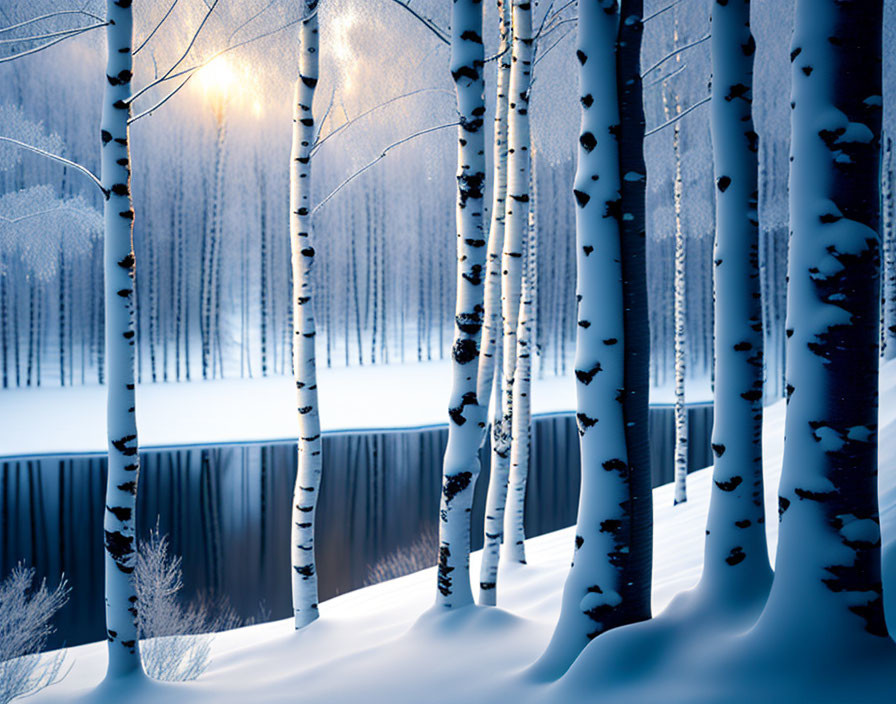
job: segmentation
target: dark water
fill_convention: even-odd
[[[158,522],[162,532],[169,534],[172,553],[183,556],[184,594],[225,596],[242,618],[290,616],[289,536],[291,499],[297,455],[293,444],[231,446],[142,452],[138,516],[141,536]],[[442,457],[447,439],[447,428],[324,435],[324,468],[317,523],[318,568],[321,600],[362,586],[368,579],[371,564],[417,541],[421,534],[435,534]],[[72,588],[70,601],[55,618],[56,632],[50,645],[72,645],[104,638],[102,586],[103,580],[102,530],[105,459],[100,457],[58,457],[0,462],[0,575],[6,575],[18,561],[35,567],[38,578],[46,577],[51,588],[64,572]],[[575,523],[579,483],[579,448],[572,414],[535,418],[526,517],[527,535],[534,536]],[[673,423],[671,406],[651,408],[650,424],[654,486],[672,481]],[[709,445],[712,411],[709,405],[690,408],[690,467],[699,468],[711,463]],[[473,548],[481,548],[483,515],[488,480],[486,472],[477,484],[473,515]]]

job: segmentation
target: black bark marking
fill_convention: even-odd
[[[474,339],[460,339],[455,342],[453,346],[452,354],[455,362],[461,365],[466,364],[478,358],[478,346]]]
[[[711,445],[713,453],[716,457],[721,457],[724,453],[726,449],[725,444],[720,444],[712,443]]]
[[[590,195],[576,189],[575,188],[573,192],[576,199],[578,206],[584,208],[590,200]]]
[[[727,176],[720,176],[717,180],[717,186],[720,192],[725,192],[731,183],[731,178]]]
[[[784,497],[780,496],[778,498],[778,508],[779,520],[790,506],[790,500]]]
[[[730,492],[735,490],[743,481],[742,476],[737,475],[726,481],[714,481],[715,485],[721,490],[725,492]]]
[[[472,473],[468,471],[465,471],[446,477],[443,489],[443,495],[447,503],[450,503],[458,494],[466,489],[470,486],[472,479]]]
[[[133,555],[133,537],[124,535],[121,532],[104,530],[104,544],[107,551],[120,571],[126,574],[133,573],[133,566],[127,565],[127,559]]]
[[[132,515],[132,509],[128,507],[113,507],[106,505],[106,509],[115,516],[118,520],[123,522],[131,519]]]
[[[726,563],[732,566],[734,566],[742,562],[746,557],[742,547],[739,546],[732,548],[729,554],[725,559]]]
[[[577,413],[576,416],[577,424],[580,435],[584,435],[585,431],[589,428],[594,426],[598,422],[598,418],[592,418],[583,413]]]
[[[596,374],[602,371],[602,368],[599,362],[598,362],[589,369],[585,370],[575,370],[575,375],[578,380],[585,385],[589,385]]]
[[[597,145],[597,141],[593,133],[589,132],[585,132],[580,136],[579,141],[582,147],[586,153],[590,153]]]

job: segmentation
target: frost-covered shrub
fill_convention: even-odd
[[[390,580],[431,567],[435,565],[438,542],[438,535],[434,528],[428,526],[413,543],[399,548],[368,567],[368,572],[364,585],[370,585]]]
[[[183,681],[197,679],[209,665],[212,633],[242,625],[239,617],[226,601],[203,598],[183,606],[177,595],[183,587],[180,556],[168,556],[168,536],[161,535],[157,526],[139,546],[134,576],[138,605],[138,624],[141,654],[145,671],[151,677],[162,680]]]
[[[37,590],[31,590],[35,571],[19,564],[0,586],[0,704],[6,704],[15,698],[35,693],[53,683],[58,677],[64,658],[64,652],[42,655],[48,637],[54,630],[50,622],[53,616],[67,601],[70,590],[64,578],[52,592],[43,580]]]

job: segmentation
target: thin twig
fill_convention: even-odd
[[[64,206],[55,206],[55,207],[13,218],[9,218],[0,214],[0,220],[1,220],[9,224],[14,224],[31,218],[49,214],[62,209]]]
[[[95,25],[70,32],[65,35],[54,40],[28,50],[13,55],[0,58],[0,63],[9,62],[38,52],[48,48],[65,40],[96,28],[105,26],[109,23],[105,23]]]
[[[197,28],[193,34],[185,50],[175,63],[170,67],[162,77],[150,83],[128,98],[125,102],[130,104],[145,92],[159,83],[169,78],[174,70],[179,66],[188,55],[199,36],[203,28],[210,17],[219,0],[214,0]]]
[[[77,163],[39,148],[9,137],[0,136],[0,141],[7,142],[24,149],[33,152],[50,159],[60,162],[77,170],[89,177],[100,190],[103,193],[104,197],[108,197],[108,191],[104,188],[100,179],[87,168]]]
[[[642,79],[658,68],[667,61],[684,51],[700,44],[710,39],[712,33],[708,33],[700,38],[676,49],[655,63],[642,73],[641,77]]]
[[[255,19],[268,10],[274,4],[279,0],[271,0],[265,7],[247,19],[235,29],[232,31],[228,37],[228,42],[245,27],[255,20]]]
[[[405,0],[392,0],[392,2],[403,8],[418,20],[438,38],[442,42],[450,46],[450,38],[447,32],[437,25],[435,22],[414,10]]]
[[[549,52],[553,49],[561,42],[571,33],[574,31],[574,28],[569,28],[544,51],[540,55],[536,57],[533,63],[533,66],[538,64],[542,59],[546,57]]]
[[[459,122],[453,122],[429,128],[419,131],[393,143],[384,148],[380,155],[350,176],[340,184],[315,206],[312,212],[312,216],[324,205],[353,180],[369,169],[381,160],[393,149],[417,137],[446,128],[458,126]]]
[[[687,64],[683,64],[673,72],[652,82],[652,83],[645,85],[643,89],[647,90],[668,80],[672,78],[680,73],[686,69]]]
[[[660,125],[645,132],[644,135],[646,137],[656,133],[673,124],[698,107],[710,101],[711,96],[708,96],[692,105],[688,108]]]
[[[151,107],[136,115],[129,118],[127,124],[130,125],[153,112],[164,104],[180,91],[195,74],[194,72],[186,76],[186,77],[175,89],[170,92],[163,98]]]
[[[151,39],[166,20],[175,8],[179,0],[174,0],[167,11],[149,34],[137,47],[132,53],[133,57],[137,55]]]
[[[56,31],[40,35],[34,35],[26,37],[2,39],[0,39],[0,44],[10,44],[20,42],[25,42],[34,41],[56,37],[63,35],[75,34],[90,29],[106,26],[106,22],[84,27],[79,27]]]
[[[453,95],[451,90],[440,88],[422,88],[392,98],[369,109],[353,118],[347,120],[335,128],[322,139],[317,142],[312,151],[312,155],[329,139],[337,134],[345,128],[378,110],[398,101],[421,93],[430,92],[443,92],[449,95]]]
[[[47,19],[59,16],[74,14],[85,15],[98,21],[103,21],[104,18],[98,16],[83,10],[69,10],[67,11],[60,11],[51,13],[24,21],[19,23],[2,28],[0,28],[0,33],[2,33],[16,29]]]
[[[642,19],[642,24],[652,19],[653,19],[679,4],[683,0],[674,0],[676,1],[660,9],[647,16]]]

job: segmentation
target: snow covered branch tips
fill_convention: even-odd
[[[482,22],[483,8],[480,0],[453,0],[451,20],[451,75],[455,84],[459,119],[456,217],[457,223],[457,291],[452,365],[453,381],[449,405],[449,437],[444,459],[440,514],[437,604],[446,607],[458,607],[473,603],[469,576],[470,518],[474,486],[480,470],[478,451],[487,408],[477,397],[479,347],[484,313],[483,285],[486,262],[486,244],[483,223],[483,203],[485,183],[484,100]]]

